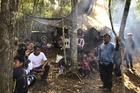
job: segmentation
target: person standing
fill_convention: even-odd
[[[125,57],[126,63],[128,70],[130,67],[133,71],[134,70],[133,67],[133,55],[135,48],[135,43],[133,39],[133,34],[131,33],[127,33],[127,37],[125,47]]]
[[[15,56],[14,58],[13,73],[13,79],[15,83],[14,82],[14,86],[13,93],[27,93],[28,91],[28,86],[27,79],[26,74],[27,76],[25,69],[25,64],[24,66],[25,62],[25,58],[23,56],[17,55],[19,56]]]
[[[114,73],[116,77],[117,82],[119,80],[121,80],[122,73],[121,72],[121,50],[122,46],[121,48],[121,42],[119,37],[116,37],[115,42],[116,40],[116,45],[115,46],[113,58],[114,66]]]
[[[100,45],[99,50],[99,69],[101,81],[103,82],[103,86],[99,87],[102,88],[103,88],[103,89],[111,91],[112,87],[112,79],[113,65],[113,56],[114,48],[114,44],[113,44],[109,41],[111,41],[111,36],[109,34],[105,34],[103,37],[103,41],[105,41]]]

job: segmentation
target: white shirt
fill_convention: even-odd
[[[31,53],[28,58],[31,62],[30,61],[29,67],[30,71],[32,69],[40,66],[42,62],[47,60],[47,59],[44,53],[43,52],[39,52],[41,53],[37,56],[33,54],[35,53]]]
[[[83,38],[78,38],[77,41],[79,43],[77,43],[79,47],[82,47],[83,48],[85,43]]]

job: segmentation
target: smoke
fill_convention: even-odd
[[[133,37],[135,44],[136,48],[135,55],[140,55],[140,35],[139,37],[140,29],[140,19],[137,18],[140,16],[139,12],[138,14],[137,5],[137,1],[136,0],[132,0],[129,13],[126,26],[125,33],[124,34],[126,39],[127,37],[127,33],[130,33],[128,32],[133,33]]]
[[[126,39],[128,38],[127,33],[132,33],[133,35],[133,39],[135,43],[136,47],[135,55],[136,53],[136,55],[140,54],[140,35],[139,37],[140,29],[140,21],[139,17],[140,15],[137,8],[137,0],[131,0],[131,3],[129,12],[126,24],[126,27],[124,33],[124,38]],[[113,21],[115,30],[118,35],[119,31],[120,25],[122,19],[123,11],[125,4],[125,0],[114,0],[112,5],[114,8],[113,13],[112,11],[113,17]],[[128,46],[130,45],[125,45]]]

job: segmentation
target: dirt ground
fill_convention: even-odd
[[[93,73],[91,73],[90,77],[80,79],[76,78],[74,79],[63,76],[58,76],[58,68],[56,66],[52,65],[51,64],[50,71],[48,79],[48,85],[44,85],[40,80],[37,80],[37,81],[34,86],[33,86],[29,89],[29,93],[140,93],[140,62],[139,57],[134,59],[135,63],[134,66],[135,70],[134,72],[130,71],[126,71],[123,75],[124,78],[123,78],[122,82],[116,82],[114,78],[113,83],[113,87],[111,92],[105,91],[99,88],[99,86],[103,83],[101,83],[98,71]]]
[[[40,82],[40,80],[37,80],[36,84],[31,88],[29,93],[140,93],[140,77],[135,73],[127,72],[124,74],[125,80],[124,78],[125,83],[116,82],[114,80],[114,84],[113,87],[112,92],[107,92],[103,90],[98,88],[101,84],[102,84],[100,80],[99,75],[98,73],[92,73],[90,77],[86,78],[84,78],[80,81],[79,79],[72,79],[64,76],[58,77],[57,72],[58,74],[58,69],[53,67],[53,65],[52,64],[50,71],[50,73],[48,79],[48,85],[45,85]],[[125,84],[125,87],[124,85]]]

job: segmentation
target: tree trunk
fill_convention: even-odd
[[[13,51],[14,47],[13,43],[15,31],[14,32],[15,19],[15,15],[18,8],[18,0],[1,0],[1,5],[0,22],[0,44],[1,42],[0,47],[0,93],[12,93],[12,83],[13,85],[12,80],[13,82],[12,77],[12,69],[13,59],[12,61],[13,57]]]
[[[113,0],[109,0],[109,7],[108,5],[109,9],[109,15],[111,26],[113,32],[116,37],[118,35],[116,34],[114,29],[112,17],[111,10],[111,1]]]
[[[121,63],[123,63],[124,55],[124,46],[123,48],[125,40],[124,39],[124,32],[127,20],[128,15],[131,2],[131,0],[126,0],[125,6],[122,19],[121,22],[119,33],[119,36],[121,40],[121,44],[122,48],[119,48],[122,50],[120,51],[121,57]],[[124,68],[122,64],[121,68],[122,74],[122,76],[124,72]],[[124,85],[124,89],[123,93],[125,93],[125,87]],[[124,77],[122,78],[124,79]],[[124,81],[125,80],[123,80],[123,81]]]
[[[70,29],[71,39],[71,57],[73,61],[75,66],[77,65],[77,14],[75,14],[78,12],[75,12],[74,14],[73,12],[72,19],[72,25]],[[76,5],[78,1],[79,0],[72,0],[72,7],[73,9]]]
[[[127,20],[128,15],[131,2],[131,0],[126,0],[125,6],[122,19],[120,28],[119,33],[120,38],[121,36],[121,40],[124,40],[124,32]]]

